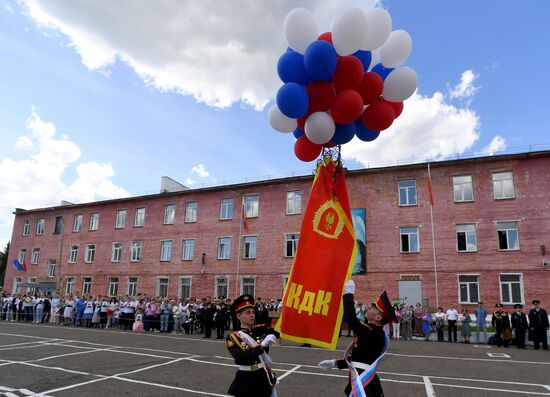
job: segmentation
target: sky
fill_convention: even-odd
[[[0,248],[12,236],[13,210],[57,205],[63,200],[79,203],[118,197],[158,193],[162,176],[167,175],[191,188],[251,178],[311,172],[315,165],[298,161],[293,152],[294,136],[273,131],[267,121],[267,112],[280,85],[276,70],[277,59],[286,49],[282,26],[285,15],[299,5],[313,11],[321,31],[327,31],[333,18],[347,8],[383,7],[391,13],[394,29],[406,29],[413,39],[413,50],[405,65],[415,69],[419,77],[419,89],[405,104],[403,115],[373,143],[353,141],[343,147],[344,162],[356,168],[391,163],[412,159],[439,158],[475,152],[488,155],[509,149],[550,144],[547,92],[550,88],[550,35],[546,30],[550,4],[547,0],[531,0],[527,6],[511,1],[401,1],[301,0],[163,1],[127,0],[112,1],[0,0]]]

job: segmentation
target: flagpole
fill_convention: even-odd
[[[436,250],[435,245],[434,220],[433,222],[433,211],[431,185],[431,181],[430,164],[428,159],[428,178],[430,185],[430,193],[429,191],[430,196],[429,200],[430,204],[430,211],[431,227],[432,241],[433,261],[435,281],[436,302],[436,306],[439,307],[438,279],[437,272]]]
[[[243,215],[245,210],[244,205],[244,196],[243,194],[242,199],[240,211],[240,221],[238,245],[238,250],[237,265],[236,272],[235,293],[235,298],[239,296],[239,274],[240,268],[241,246],[242,233],[243,219]]]

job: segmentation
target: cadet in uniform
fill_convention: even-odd
[[[243,295],[235,299],[231,307],[231,312],[240,321],[241,329],[228,335],[226,341],[227,348],[239,367],[234,379],[228,391],[229,394],[238,397],[268,397],[273,394],[276,383],[276,377],[271,371],[270,358],[266,356],[269,350],[269,345],[275,342],[280,335],[267,325],[263,324],[254,325],[255,321],[255,311],[254,298],[250,295]]]
[[[509,341],[507,334],[510,328],[510,321],[507,313],[503,311],[503,306],[500,302],[495,305],[496,309],[492,316],[492,324],[495,329],[494,340],[496,345],[500,348],[503,344],[505,348],[508,347]]]
[[[365,311],[366,323],[362,323],[356,316],[354,299],[355,285],[353,281],[349,280],[345,285],[345,293],[343,297],[344,319],[354,333],[355,339],[351,354],[351,363],[357,369],[358,373],[362,373],[366,367],[365,364],[371,364],[378,359],[384,350],[386,336],[383,329],[383,325],[393,322],[397,320],[394,310],[385,292],[381,296],[379,300],[373,303],[370,308]],[[383,397],[384,393],[378,376],[374,375],[373,379],[364,387],[367,397]],[[326,369],[336,368],[341,369],[347,369],[348,365],[344,359],[338,360],[325,360],[319,363],[319,367]],[[351,391],[351,385],[349,381],[345,391],[347,397]]]
[[[538,350],[541,343],[544,350],[548,350],[547,339],[547,330],[549,327],[549,322],[547,312],[543,309],[539,307],[541,301],[537,300],[533,300],[532,303],[535,306],[530,310],[529,315],[530,328],[535,349]]]
[[[511,323],[514,330],[516,343],[516,347],[521,349],[525,349],[525,334],[528,327],[527,318],[525,314],[522,310],[523,306],[520,304],[515,304],[514,307],[515,311],[511,314]]]

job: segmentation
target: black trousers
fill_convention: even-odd
[[[211,321],[204,321],[203,327],[204,333],[206,338],[210,338],[211,337],[212,325],[213,325]]]
[[[533,336],[534,348],[538,350],[541,343],[544,350],[548,350],[547,337],[547,331],[545,327],[535,327],[533,331]]]
[[[457,331],[456,320],[448,320],[448,340],[451,341],[454,339],[455,342],[457,342]]]
[[[515,333],[516,348],[525,348],[525,337],[526,329],[524,328],[516,328],[514,333]]]
[[[364,389],[367,397],[384,397],[384,393],[381,384],[380,380],[377,375],[375,375],[369,384]],[[348,385],[345,390],[345,395],[348,397],[351,391],[351,386],[348,382]]]

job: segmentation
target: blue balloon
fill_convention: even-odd
[[[380,135],[380,131],[374,131],[369,129],[364,125],[360,119],[355,122],[356,131],[356,135],[360,140],[368,142],[374,141]]]
[[[307,72],[313,80],[326,80],[332,77],[337,65],[337,55],[333,46],[325,40],[317,40],[310,44],[306,50],[304,56],[304,65]]]
[[[395,69],[393,68],[388,68],[384,67],[381,63],[379,63],[373,67],[371,71],[376,73],[379,74],[383,81],[384,80],[385,80],[388,75]]]
[[[356,127],[354,123],[349,124],[336,124],[336,128],[334,136],[331,140],[333,143],[338,145],[345,144],[351,141],[356,133]]]
[[[289,118],[295,118],[295,119],[303,117],[307,112],[309,104],[309,99],[305,87],[302,86],[296,83],[291,82],[285,84],[279,88],[276,98],[277,105],[282,113]]]
[[[364,70],[367,71],[370,66],[372,59],[372,53],[369,51],[365,51],[359,50],[353,54],[352,55],[358,58],[362,63],[364,67]]]
[[[277,64],[277,71],[280,78],[284,83],[293,82],[297,83],[301,85],[305,85],[309,82],[310,78],[305,69],[304,64],[303,55],[293,51],[283,53],[279,60]]]
[[[304,135],[305,134],[300,128],[296,128],[293,132],[294,137],[297,139]]]

